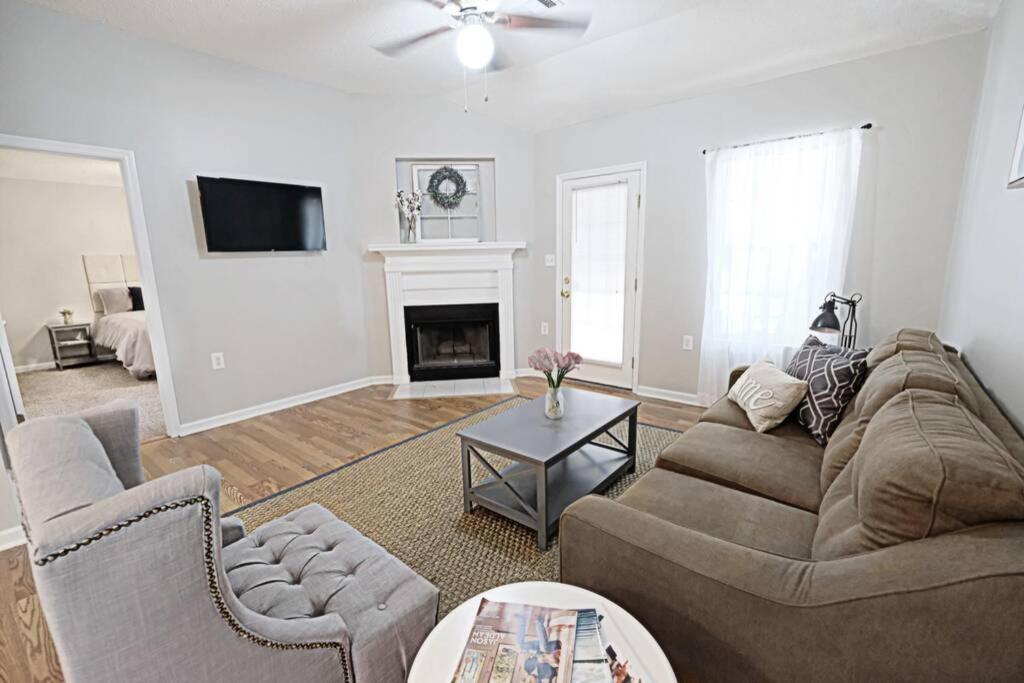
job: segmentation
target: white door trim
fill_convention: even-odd
[[[646,187],[647,173],[647,161],[641,161],[595,169],[564,173],[556,175],[556,277],[554,282],[556,346],[558,350],[563,350],[563,327],[561,298],[560,294],[564,272],[563,274],[563,184],[568,181],[599,176],[635,172],[640,173],[639,194],[640,198],[638,216],[636,270],[637,287],[636,292],[636,304],[634,308],[634,362],[632,370],[632,391],[636,390],[639,384],[641,325],[644,282],[643,272],[646,207],[647,199]]]
[[[137,259],[145,295],[147,318],[167,435],[178,436],[180,423],[170,363],[155,277],[137,170],[133,151],[5,134],[0,133],[0,146],[20,149],[67,154],[117,161],[120,166],[129,212]]]

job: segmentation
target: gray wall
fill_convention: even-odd
[[[556,174],[644,160],[648,162],[647,209],[642,337],[640,351],[640,384],[688,393],[696,390],[699,350],[683,352],[682,336],[693,335],[699,347],[705,292],[705,199],[704,160],[700,149],[872,122],[877,128],[869,134],[859,218],[853,239],[847,289],[865,294],[861,342],[866,343],[889,331],[905,325],[935,328],[938,322],[949,244],[953,232],[969,134],[975,111],[988,35],[974,34],[872,57],[767,82],[543,133],[536,141],[536,218],[531,250],[532,281],[520,277],[519,296],[532,302],[530,325],[520,330],[532,335],[526,348],[555,340],[539,336],[539,320],[555,321],[554,269],[543,269],[543,252],[555,252],[555,180]]]
[[[1024,310],[1020,298],[1024,290],[1024,267],[1020,264],[1024,247],[1024,189],[1006,189],[1011,160],[1024,104],[1024,0],[1004,0],[994,27],[980,107],[972,141],[971,159],[965,183],[962,211],[950,259],[950,275],[939,335],[960,348],[966,359],[1018,426],[1024,426]]]
[[[463,156],[495,157],[498,176],[498,237],[520,238],[532,219],[532,137],[442,101],[407,101],[354,97],[158,43],[15,0],[0,0],[0,132],[129,149],[135,151],[181,421],[192,421],[390,371],[381,263],[363,255],[367,242],[398,240],[397,216],[393,205],[396,156]],[[319,254],[213,256],[205,254],[193,220],[188,188],[198,172],[309,182],[323,186],[328,250]],[[212,351],[225,352],[226,370],[212,372],[209,357]]]

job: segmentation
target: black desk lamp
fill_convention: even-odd
[[[830,291],[820,308],[821,312],[813,321],[810,326],[811,331],[823,333],[839,333],[841,346],[850,349],[855,348],[858,328],[856,317],[856,308],[863,298],[860,293],[856,293],[848,298],[842,297]],[[841,324],[834,309],[837,303],[848,306],[848,312],[845,320]]]

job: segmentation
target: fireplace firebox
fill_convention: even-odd
[[[476,378],[498,377],[500,372],[500,345],[498,307],[497,303],[423,306],[404,306],[409,374],[412,382]]]

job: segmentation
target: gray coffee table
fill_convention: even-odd
[[[536,530],[538,547],[544,550],[557,529],[560,515],[571,503],[588,494],[603,492],[625,472],[635,472],[638,402],[582,390],[565,389],[566,413],[562,420],[549,420],[544,415],[544,397],[539,398],[459,432],[461,444],[464,508],[469,513],[476,504]],[[471,462],[475,458],[491,475],[477,483],[472,483]],[[628,418],[628,442],[624,443],[610,432],[611,428]],[[514,462],[500,471],[485,459],[485,453],[496,454]],[[601,434],[607,434],[618,447],[593,442]]]

